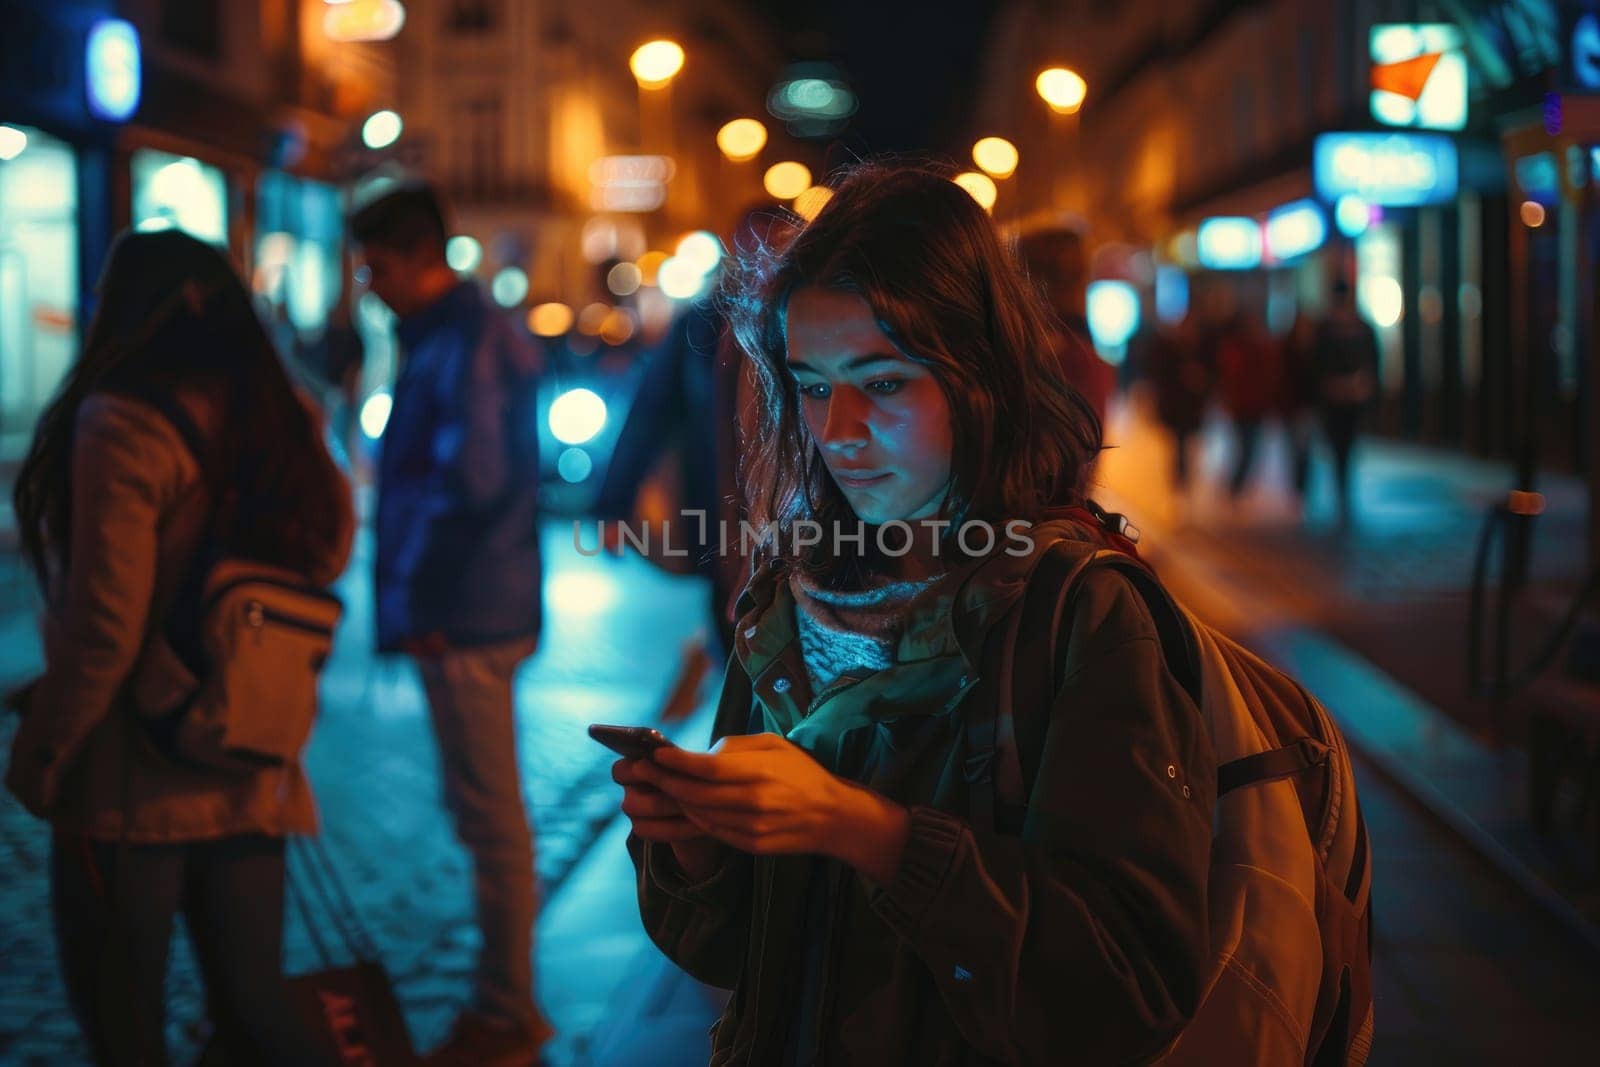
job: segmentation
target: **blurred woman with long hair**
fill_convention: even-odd
[[[746,465],[752,515],[769,525],[765,560],[745,590],[710,754],[668,748],[617,763],[645,925],[655,942],[692,976],[735,991],[713,1037],[716,1064],[1133,1062],[1157,1054],[1196,1010],[1208,960],[1206,899],[1215,763],[1199,708],[1165,663],[1150,609],[1122,569],[1092,566],[1073,584],[1054,565],[1060,548],[1131,547],[1088,500],[1089,470],[1102,444],[1095,412],[1062,377],[1047,314],[979,206],[943,172],[868,164],[846,175],[821,213],[787,246],[749,256],[730,297],[733,325],[761,383],[760,431]],[[1059,625],[1029,632],[1005,624],[1015,609],[1038,602],[1061,609]],[[1039,669],[1038,699],[1004,708],[1003,674]],[[1016,781],[996,769],[1004,747],[1021,763]]]
[[[184,914],[205,980],[214,1023],[231,1062],[302,1063],[320,1058],[285,999],[280,970],[286,834],[316,831],[311,789],[298,763],[232,775],[171,760],[155,745],[133,711],[130,680],[162,657],[172,660],[171,634],[199,621],[176,617],[204,552],[288,569],[319,585],[342,572],[354,530],[349,488],[322,441],[316,416],[293,388],[238,276],[220,251],[178,231],[126,234],[111,249],[83,352],[41,420],[15,486],[14,503],[23,549],[46,594],[45,672],[29,690],[7,773],[7,785],[29,810],[52,823],[52,900],[63,978],[92,1053],[100,1063],[164,1063],[164,978],[174,918]],[[192,450],[177,417],[204,446]]]

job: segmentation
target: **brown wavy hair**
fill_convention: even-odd
[[[946,547],[956,545],[955,532],[967,521],[1037,520],[1046,510],[1083,504],[1093,463],[1101,448],[1101,426],[1093,408],[1065,379],[1054,355],[1051,315],[1000,239],[990,217],[951,177],[954,171],[919,165],[873,162],[856,165],[835,178],[832,199],[789,243],[738,249],[720,296],[736,337],[756,368],[760,401],[756,433],[746,452],[743,475],[750,515],[778,535],[772,553],[815,573],[836,573],[840,564],[818,547],[798,556],[788,551],[795,521],[855,521],[850,507],[830,476],[801,415],[797,387],[787,368],[786,316],[789,297],[799,288],[815,286],[855,293],[871,307],[881,328],[903,355],[929,368],[948,401],[952,426],[952,481],[938,518],[950,520]]]
[[[52,562],[65,566],[72,517],[70,480],[75,423],[83,402],[94,393],[144,394],[198,387],[224,406],[226,414],[199,461],[217,510],[212,530],[218,548],[230,554],[309,572],[323,566],[340,545],[347,483],[324,446],[316,415],[303,403],[253,308],[239,276],[220,251],[180,231],[123,234],[112,247],[98,289],[99,303],[81,354],[40,419],[13,492],[22,549],[42,585],[48,582]]]

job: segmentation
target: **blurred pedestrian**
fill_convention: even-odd
[[[671,515],[673,550],[688,549],[693,569],[708,579],[718,658],[725,660],[732,650],[734,601],[750,574],[750,562],[739,550],[740,521],[749,518],[743,507],[739,471],[741,451],[754,425],[752,373],[729,328],[723,307],[713,296],[692,304],[675,320],[664,342],[649,355],[609,465],[595,511],[602,517],[624,516],[664,450],[675,449],[682,497],[678,514]],[[733,246],[748,253],[759,247],[776,249],[793,235],[789,223],[765,207],[746,214],[734,232]],[[723,545],[722,531],[727,531],[727,551]]]
[[[353,444],[359,420],[360,395],[366,355],[364,342],[353,321],[348,301],[342,298],[334,307],[316,345],[315,361],[322,389],[328,397],[329,425],[333,438],[347,455],[354,456]]]
[[[1332,284],[1330,308],[1316,329],[1314,348],[1316,394],[1324,431],[1333,457],[1338,513],[1341,526],[1348,526],[1354,519],[1352,472],[1356,440],[1362,420],[1376,398],[1379,378],[1379,344],[1376,330],[1359,313],[1349,281],[1341,277]]]
[[[1115,380],[1115,370],[1096,353],[1086,314],[1088,263],[1082,235],[1074,229],[1057,225],[1024,235],[1018,242],[1018,253],[1028,277],[1039,287],[1053,314],[1050,347],[1065,377],[1092,406],[1103,426]]]
[[[1189,485],[1191,443],[1203,424],[1215,377],[1215,368],[1206,334],[1195,311],[1191,311],[1175,330],[1158,329],[1147,349],[1147,365],[1154,389],[1157,417],[1172,435],[1174,454],[1172,479],[1175,489],[1182,493]]]
[[[1101,437],[1094,412],[1052,363],[1047,311],[1004,252],[987,214],[943,174],[868,164],[844,179],[820,214],[777,256],[751,255],[730,311],[738,338],[758,372],[759,429],[749,471],[750,509],[778,525],[775,548],[747,586],[710,754],[667,748],[617,763],[644,923],[655,943],[694,977],[735,992],[713,1033],[712,1063],[964,1063],[1146,1060],[1168,1045],[1198,1006],[1208,968],[1206,887],[1217,767],[1196,705],[1165,667],[1149,614],[1128,576],[1108,566],[1084,574],[1051,649],[1002,656],[1005,664],[1040,661],[1054,701],[1024,701],[1014,718],[1018,808],[984,810],[986,773],[1006,775],[994,745],[1004,686],[988,652],[1022,633],[1001,623],[1030,594],[1056,607],[1069,578],[1034,565],[1064,538],[1123,551],[1084,496]],[[1035,534],[1009,545],[1002,530]]]
[[[513,681],[519,666],[536,648],[541,622],[541,572],[537,525],[538,455],[532,404],[539,360],[529,339],[490,304],[475,282],[461,279],[445,260],[446,220],[439,198],[430,187],[412,184],[391,191],[355,212],[350,223],[376,294],[397,314],[401,362],[379,459],[376,525],[376,618],[379,651],[408,653],[420,668],[439,752],[444,799],[474,869],[476,916],[482,934],[473,1004],[458,1017],[449,1039],[429,1061],[442,1064],[531,1064],[552,1030],[535,1003],[531,957],[536,898],[533,846],[518,767]]]
[[[199,597],[188,587],[214,555],[255,560],[324,585],[341,573],[354,531],[349,488],[329,455],[309,400],[297,395],[238,277],[218,250],[178,231],[124,235],[111,250],[84,350],[41,420],[17,481],[14,504],[25,552],[46,592],[45,672],[25,696],[25,716],[14,738],[6,783],[30,811],[52,822],[51,897],[60,961],[69,999],[97,1063],[164,1064],[164,985],[174,918],[181,910],[198,958],[219,1043],[232,1063],[317,1063],[321,1056],[286,997],[280,969],[285,881],[285,835],[317,830],[312,794],[298,762],[229,774],[169,759],[135,705],[134,691],[192,692]]]
[[[1242,495],[1254,467],[1264,420],[1276,412],[1281,402],[1282,379],[1281,354],[1267,339],[1257,323],[1237,307],[1218,327],[1214,339],[1221,405],[1232,421],[1235,441],[1235,457],[1228,484],[1231,496],[1236,499]]]
[[[1315,358],[1316,319],[1303,307],[1298,309],[1290,329],[1280,341],[1282,373],[1280,411],[1289,445],[1291,485],[1297,501],[1303,507],[1308,488],[1312,446],[1315,435],[1317,402]]]

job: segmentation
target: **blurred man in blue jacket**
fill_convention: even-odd
[[[370,272],[370,288],[397,314],[401,361],[378,468],[376,611],[379,649],[409,653],[420,666],[440,753],[445,802],[474,865],[476,910],[482,934],[475,1003],[458,1021],[450,1039],[429,1063],[532,1064],[551,1030],[534,1003],[531,957],[536,905],[532,840],[521,792],[515,741],[513,681],[518,666],[536,647],[541,621],[541,574],[537,529],[538,454],[531,398],[539,369],[537,351],[470,281],[462,280],[445,260],[447,225],[435,191],[419,184],[390,191],[353,214],[350,228]]]

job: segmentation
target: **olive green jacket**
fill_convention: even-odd
[[[848,676],[818,695],[809,692],[787,583],[773,566],[757,573],[741,601],[741,619],[715,725],[715,736],[765,731],[786,735],[829,769],[910,807],[912,829],[894,882],[878,886],[844,865],[810,856],[756,857],[730,849],[712,876],[690,885],[667,848],[631,839],[644,924],[657,945],[696,979],[735,991],[714,1033],[713,1064],[790,1062],[801,1047],[826,1064],[1121,1063],[1148,1060],[1167,1047],[1199,1004],[1208,963],[1206,891],[1216,770],[1207,732],[1195,704],[1167,668],[1151,616],[1128,579],[1107,568],[1090,571],[1064,613],[1056,653],[1062,680],[1051,707],[1015,711],[1050,717],[1020,837],[975,827],[969,817],[965,720],[977,701],[995,698],[979,672],[997,659],[998,622],[1019,601],[1034,561],[998,553],[955,574],[938,600],[909,620],[893,667],[865,676]],[[820,925],[806,897],[816,863],[823,863],[830,892]],[[815,1024],[811,1034],[794,1033],[802,1017]]]

